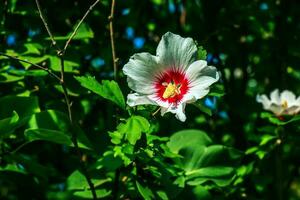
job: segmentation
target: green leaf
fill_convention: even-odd
[[[18,124],[19,118],[18,114],[14,111],[13,110],[12,117],[10,117],[0,120],[0,138],[4,137],[10,133],[15,129],[17,124]]]
[[[84,191],[75,191],[73,194],[74,196],[82,198],[93,199],[93,198],[92,194],[90,190],[86,190]],[[104,189],[96,189],[96,194],[97,198],[104,198],[110,195],[111,193],[111,191]]]
[[[18,57],[21,59],[26,60],[27,60],[31,62],[31,63],[38,64],[48,59],[49,57],[48,55],[40,56],[32,56],[26,55],[22,55]],[[33,65],[28,63],[22,62],[20,62],[20,63],[26,70],[30,68]]]
[[[40,112],[40,110],[37,97],[28,97],[11,96],[7,96],[0,98],[0,114],[1,112],[0,119],[11,117],[11,113],[15,112],[14,111],[19,114],[20,119],[31,115],[35,113]]]
[[[118,83],[114,82],[116,81],[103,80],[101,83],[101,85],[94,77],[88,76],[82,76],[80,77],[78,76],[74,78],[82,85],[80,86],[82,86],[88,89],[104,98],[109,100],[113,102],[123,109],[125,109],[125,102],[124,97],[121,90],[120,89]]]
[[[63,144],[68,146],[72,146],[72,143],[71,138],[62,132],[60,131],[45,129],[26,129],[24,133],[25,137],[30,141],[42,140],[46,141],[55,142],[53,143]]]
[[[197,185],[206,183],[207,181],[211,181],[220,186],[225,186],[229,184],[232,180],[235,174],[235,166],[238,162],[242,154],[238,151],[234,149],[226,147],[222,145],[214,145],[209,137],[203,131],[197,130],[184,130],[176,133],[170,137],[170,141],[166,144],[172,152],[181,156],[182,157],[173,158],[174,162],[182,169],[185,171],[186,179],[187,184],[192,185]]]
[[[79,147],[87,149],[91,149],[93,147],[83,131],[75,124],[71,125],[67,115],[58,111],[52,110],[48,110],[41,112],[31,116],[28,122],[28,126],[29,126],[28,130],[34,130],[36,135],[37,139],[55,142],[60,144],[64,144],[70,146],[74,145],[68,141],[71,141],[72,132],[76,132]],[[52,138],[46,138],[48,137],[43,135],[48,133],[50,131],[51,137],[55,137],[56,132],[61,140],[56,141]]]
[[[77,31],[76,35],[74,36],[73,40],[77,40],[93,38],[94,36],[94,34],[92,30],[88,25],[89,24],[83,23],[82,23]],[[58,36],[53,39],[57,40],[68,40],[73,32],[73,31],[68,34],[69,35],[63,36]],[[49,36],[48,38],[45,39],[50,40]],[[73,27],[75,28],[77,25],[77,24]]]
[[[201,100],[199,101],[198,101],[192,104],[199,109],[201,111],[210,116],[212,116],[212,112],[209,108],[205,106]]]
[[[67,182],[67,186],[68,190],[89,190],[89,185],[86,179],[86,178],[80,171],[76,170],[68,177]],[[92,181],[95,187],[97,187],[105,183],[113,181],[112,180],[111,178],[107,178],[105,179],[92,179]]]
[[[292,116],[281,116],[282,118],[283,119],[279,118],[273,114],[268,112],[262,112],[260,116],[263,119],[267,119],[270,123],[281,126],[289,124],[293,122],[299,121],[300,119],[300,115],[296,115],[291,117]]]
[[[277,137],[273,135],[270,135],[266,134],[261,137],[261,141],[259,145],[261,146],[266,144],[271,141],[276,139]]]
[[[75,69],[79,68],[79,62],[76,62],[68,60],[64,60],[64,67],[65,72],[72,73],[78,73],[78,70]],[[60,72],[61,70],[61,62],[60,58],[59,58],[56,56],[49,56],[50,63],[50,67],[53,71]]]
[[[195,199],[204,200],[212,199],[211,195],[208,190],[204,187],[200,185],[199,185],[195,187],[194,187],[192,191],[195,196]]]
[[[10,74],[6,72],[2,72],[1,74],[0,72],[0,83],[9,83],[19,81],[23,79],[24,79],[24,77],[13,75]]]
[[[230,184],[235,174],[235,170],[233,167],[221,166],[212,166],[210,167],[206,167],[199,169],[187,172],[186,174],[188,178],[187,180],[189,185],[200,185],[206,182],[207,181],[212,181],[218,185],[218,186],[222,187],[226,186]]]
[[[198,49],[198,53],[197,51],[198,57],[198,59],[202,60],[206,60],[207,55],[207,51],[202,47],[204,46],[199,46]]]
[[[122,134],[125,134],[125,139],[127,139],[128,140],[130,144],[134,145],[138,139],[139,140],[141,138],[142,132],[146,132],[149,130],[150,126],[149,122],[144,117],[138,116],[133,116],[126,120],[126,123],[122,123],[117,127],[118,131]]]
[[[101,158],[95,163],[96,169],[100,169],[104,167],[110,171],[114,171],[122,165],[123,163],[120,157],[115,157],[113,151],[109,150],[110,151],[106,151]]]
[[[42,49],[42,46],[40,44],[36,43],[25,43],[24,46],[26,49],[26,51],[21,53],[23,54],[21,55],[30,55],[28,54],[36,55],[40,55],[40,50],[38,49]]]
[[[136,185],[138,190],[142,197],[146,200],[150,200],[154,198],[154,196],[151,190],[147,187],[142,186],[138,181],[136,181]]]
[[[208,95],[210,96],[221,97],[225,95],[225,92],[224,85],[220,84],[215,84],[212,86],[211,87],[210,91]]]
[[[18,76],[44,76],[48,75],[48,73],[46,71],[42,70],[9,70],[9,74],[10,74]]]

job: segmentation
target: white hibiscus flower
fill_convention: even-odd
[[[280,90],[276,89],[270,94],[270,99],[265,95],[257,95],[256,99],[258,103],[262,103],[264,109],[272,112],[276,115],[278,116],[285,115],[293,115],[297,114],[300,110],[300,97],[296,98],[295,94],[287,90],[285,90],[281,93],[279,95],[279,91]]]
[[[146,53],[138,53],[133,55],[123,69],[124,74],[127,75],[128,86],[137,93],[128,94],[127,103],[130,106],[134,106],[148,104],[157,105],[161,107],[161,115],[163,116],[165,113],[170,112],[175,114],[177,119],[184,121],[186,120],[185,111],[185,107],[187,103],[193,103],[198,99],[202,98],[209,93],[209,86],[219,80],[219,74],[214,66],[207,66],[207,62],[203,60],[196,60],[197,51],[197,47],[191,38],[182,38],[181,36],[168,32],[162,36],[156,51],[156,56]]]

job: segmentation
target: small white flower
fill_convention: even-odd
[[[270,94],[270,99],[265,95],[257,95],[256,99],[258,103],[262,103],[264,109],[267,110],[272,111],[275,115],[279,116],[284,115],[293,115],[297,114],[300,110],[300,97],[296,98],[295,94],[287,90],[285,90],[281,93],[279,95],[279,91],[280,90],[276,89]]]
[[[219,80],[219,74],[215,67],[207,66],[207,62],[203,60],[196,60],[197,51],[197,47],[191,38],[182,38],[181,36],[168,32],[163,35],[156,51],[156,56],[146,53],[138,53],[133,55],[123,69],[124,74],[127,75],[128,86],[137,93],[128,94],[127,104],[130,106],[134,106],[148,104],[157,105],[161,107],[161,116],[168,112],[174,113],[179,121],[185,121],[186,117],[184,112],[186,103],[191,103],[203,97],[209,93],[209,86]]]

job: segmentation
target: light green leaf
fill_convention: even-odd
[[[24,77],[16,76],[5,73],[1,73],[0,76],[0,83],[9,83],[18,81],[24,79]]]
[[[92,30],[86,23],[82,23],[77,31],[76,35],[74,36],[73,40],[78,40],[92,38],[94,37],[94,34]],[[58,36],[53,39],[57,40],[68,40],[73,32],[73,31],[68,34],[69,35],[63,36]],[[48,38],[45,39],[50,40],[49,36]],[[74,27],[74,29],[77,25],[77,24]]]
[[[68,60],[64,60],[64,69],[65,67],[64,71],[70,73],[78,73],[78,70],[76,70],[79,66],[79,62],[76,62]],[[50,63],[50,67],[53,71],[60,72],[61,70],[61,62],[60,58],[59,58],[56,56],[49,56]]]
[[[67,182],[67,186],[68,190],[89,190],[89,186],[85,176],[80,172],[81,171],[76,170],[68,177]],[[95,187],[97,187],[107,182],[111,182],[112,179],[111,178],[107,178],[105,179],[92,179],[92,181]]]
[[[83,191],[75,191],[73,194],[74,196],[87,199],[93,199],[93,198],[92,194],[90,190],[85,190]],[[97,198],[104,198],[110,195],[111,193],[111,191],[104,189],[96,189],[96,194]]]
[[[82,85],[80,86],[82,86],[88,89],[104,98],[109,100],[113,102],[123,109],[125,109],[125,101],[122,92],[119,87],[118,83],[114,82],[116,81],[103,80],[101,84],[93,77],[89,76],[82,76],[80,77],[78,76],[74,78]]]
[[[202,47],[204,46],[199,46],[198,49],[198,53],[197,51],[198,57],[197,59],[204,60],[206,60],[207,55],[207,51]]]
[[[150,126],[149,122],[144,117],[138,116],[133,116],[126,120],[126,123],[121,123],[117,128],[119,132],[125,134],[125,139],[127,139],[128,140],[130,144],[134,145],[138,139],[139,140],[141,138],[142,132],[146,132],[149,130]]]
[[[154,198],[154,196],[151,190],[147,187],[142,186],[138,181],[136,181],[136,185],[138,190],[142,197],[146,200],[150,200]]]
[[[45,76],[49,74],[46,71],[42,70],[9,70],[9,74],[10,74],[18,76]]]

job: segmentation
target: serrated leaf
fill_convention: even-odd
[[[74,78],[81,84],[81,86],[86,88],[99,95],[104,98],[109,100],[113,102],[117,105],[123,109],[125,109],[125,102],[124,97],[121,90],[120,89],[118,83],[114,82],[116,81],[103,80],[101,83],[101,85],[94,77],[88,76],[82,76],[80,77],[78,76]]]

